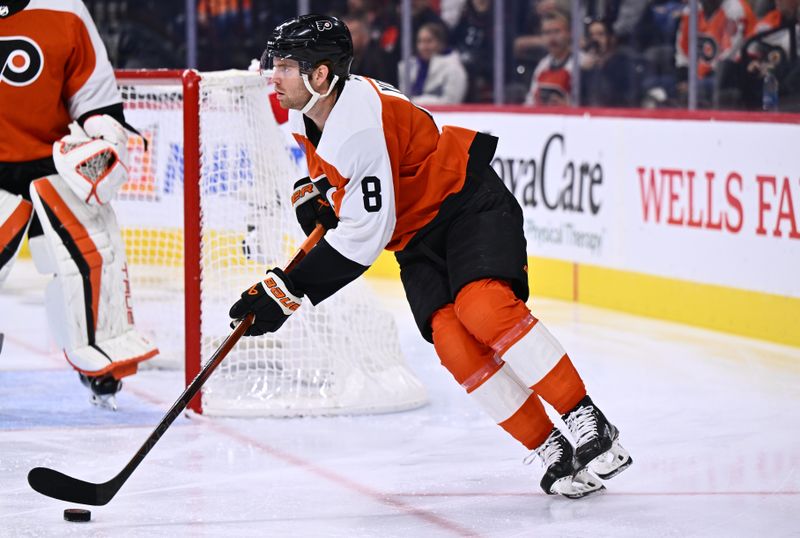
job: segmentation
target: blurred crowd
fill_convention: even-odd
[[[505,59],[502,101],[538,106],[573,105],[576,92],[581,106],[666,108],[687,106],[689,74],[689,7],[683,0],[581,0],[579,50],[573,50],[573,17],[570,0],[505,0],[503,18]],[[418,104],[494,103],[494,0],[412,0],[413,54],[407,67],[401,60],[401,2],[384,0],[311,0],[311,11],[341,16],[351,30],[355,53],[352,71],[403,87]],[[700,0],[698,15],[697,103],[699,108],[800,111],[800,0]],[[183,3],[148,0],[86,0],[108,49],[113,64],[119,68],[184,67],[186,60],[186,15]],[[297,14],[297,0],[197,0],[197,68],[204,70],[244,68],[263,51],[268,35],[277,24]],[[579,66],[579,91],[573,91],[574,62]]]

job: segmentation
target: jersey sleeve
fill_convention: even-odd
[[[298,265],[290,276],[294,285],[316,304],[327,298],[362,274],[375,260],[391,239],[396,222],[393,175],[383,133],[380,129],[366,129],[354,135],[341,146],[335,160],[342,184],[328,193],[339,218],[338,227],[327,232],[324,239]]]
[[[77,18],[72,28],[73,49],[66,65],[63,96],[68,105],[70,116],[77,120],[91,111],[111,106],[122,102],[112,67],[109,61],[105,47],[87,9],[79,2],[76,9]]]
[[[344,256],[364,266],[370,266],[391,239],[396,222],[393,175],[383,132],[377,129],[368,129],[355,134],[340,149],[337,161],[341,164],[337,167],[344,178],[348,178],[347,183],[332,194],[333,202],[340,222],[337,228],[328,232],[326,238],[329,244]]]

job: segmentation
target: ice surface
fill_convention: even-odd
[[[102,482],[119,472],[182,389],[180,372],[146,370],[127,380],[116,414],[89,406],[87,392],[48,340],[42,303],[42,283],[23,262],[15,269],[0,296],[0,332],[7,334],[0,360],[0,536],[398,536],[614,536],[798,536],[800,500],[800,350],[557,301],[537,300],[533,309],[565,346],[582,374],[593,398],[620,430],[624,444],[636,461],[630,469],[607,483],[608,493],[576,501],[546,496],[538,488],[541,469],[520,463],[527,452],[482,414],[438,362],[432,348],[419,337],[396,282],[374,284],[397,318],[404,350],[411,365],[429,389],[431,404],[417,411],[377,416],[300,419],[179,419],[107,507],[92,507],[92,523],[82,524],[63,522],[62,511],[71,505],[36,494],[24,479],[30,467],[47,466],[87,480]]]

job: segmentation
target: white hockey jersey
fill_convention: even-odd
[[[298,111],[290,111],[289,121],[296,140],[305,148],[310,175],[313,181],[325,175],[333,188],[327,193],[340,220],[339,226],[326,234],[326,241],[346,258],[368,267],[384,249],[401,250],[419,229],[432,220],[445,198],[463,188],[470,146],[477,132],[456,127],[445,126],[441,134],[429,113],[413,104],[393,86],[365,77],[351,76],[328,118],[321,136],[314,124]]]

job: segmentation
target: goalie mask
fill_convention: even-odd
[[[53,148],[53,159],[58,173],[76,194],[88,205],[102,205],[109,202],[128,178],[127,161],[127,147],[122,144],[115,144],[100,138],[92,138],[76,123],[71,123],[70,134],[55,142]]]
[[[346,25],[336,17],[320,15],[304,15],[289,20],[275,29],[261,58],[261,71],[272,70],[274,58],[292,59],[299,63],[300,72],[306,87],[312,96],[301,112],[305,113],[312,108],[318,99],[329,95],[339,80],[346,80],[350,73],[350,69],[353,59],[353,47],[350,33]],[[323,95],[313,89],[308,80],[308,74],[322,62],[329,62],[333,78],[327,92]]]

